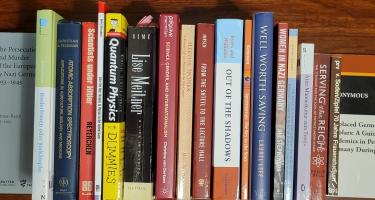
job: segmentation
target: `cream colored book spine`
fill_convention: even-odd
[[[181,31],[180,50],[180,67],[179,90],[179,110],[178,133],[178,143],[177,178],[177,199],[185,200],[190,199],[191,184],[192,142],[192,130],[193,108],[193,103],[194,59],[195,26],[196,25],[182,25]]]

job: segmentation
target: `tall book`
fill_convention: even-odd
[[[130,26],[128,29],[128,55],[127,72],[126,121],[127,121],[125,141],[125,168],[124,199],[153,200],[153,165],[154,167],[153,151],[155,148],[155,136],[154,134],[156,122],[156,89],[157,45],[157,31],[156,27],[138,27]]]
[[[277,30],[277,61],[276,82],[276,86],[275,90],[276,94],[275,113],[275,135],[274,172],[273,195],[273,200],[283,200],[284,196],[284,169],[285,149],[286,115],[286,109],[287,87],[288,45],[288,33],[289,31],[287,23],[278,23],[276,32]]]
[[[341,197],[362,198],[375,198],[375,193],[373,183],[375,176],[374,170],[375,164],[375,109],[374,105],[375,97],[375,91],[374,87],[375,81],[375,55],[342,55],[341,82],[340,115],[340,125],[338,139],[338,176],[337,195]]]
[[[192,199],[210,199],[211,189],[211,162],[212,158],[211,154],[212,140],[213,98],[214,64],[214,24],[210,24],[198,23],[196,29],[196,60],[195,64],[194,101],[193,141],[192,188]]]
[[[0,92],[1,96],[0,101],[0,156],[1,160],[0,165],[0,193],[26,194],[30,194],[32,190],[31,184],[32,180],[32,164],[33,140],[34,102],[35,64],[35,33],[25,33],[3,32],[0,35]]]
[[[252,137],[252,193],[251,198],[255,200],[260,199],[270,199],[271,197],[270,193],[271,167],[271,152],[272,116],[272,101],[273,61],[273,13],[266,12],[254,13],[253,20],[254,35],[253,38],[253,69],[252,73],[253,77],[252,82],[253,87],[252,94]]]
[[[160,29],[159,40],[158,93],[157,140],[156,173],[155,197],[158,199],[171,199],[175,198],[176,184],[176,174],[177,122],[178,100],[178,89],[179,65],[180,19],[178,14],[161,14],[159,18],[159,25]]]
[[[193,95],[194,73],[194,55],[195,33],[195,25],[184,25],[181,26],[180,62],[179,92],[178,129],[177,174],[177,199],[181,199],[183,200],[190,199],[191,195],[191,166],[192,148],[193,114]]]
[[[126,60],[125,56],[126,48],[127,28],[128,24],[126,19],[121,13],[106,13],[106,32],[104,58],[104,80],[103,89],[104,93],[103,110],[103,182],[102,200],[106,200],[123,199],[123,184],[124,178],[123,174],[124,166],[125,112],[125,98]]]
[[[284,200],[293,200],[294,171],[295,140],[296,136],[296,118],[298,115],[296,111],[297,94],[296,94],[299,88],[297,86],[297,63],[298,41],[298,29],[289,29],[288,55],[288,65],[287,92],[287,100],[286,113],[285,152],[285,159],[284,194]]]
[[[328,132],[329,124],[329,115],[330,69],[330,55],[326,54],[314,54],[314,66],[313,97],[313,107],[312,105],[313,115],[312,127],[311,148],[310,183],[311,199],[321,200],[326,199],[326,189],[327,155]]]
[[[214,118],[213,161],[213,199],[238,199],[240,187],[239,183],[240,175],[240,158],[241,124],[242,75],[243,37],[243,20],[237,19],[217,19],[215,29],[216,33],[215,44],[216,42],[215,54],[215,75],[214,98]]]
[[[81,99],[80,134],[79,179],[79,199],[84,200],[90,200],[94,199],[94,187],[95,165],[95,150],[96,112],[96,87],[97,45],[97,23],[93,22],[82,22],[82,58]]]
[[[327,184],[328,189],[327,194],[332,195],[338,195],[338,161],[339,143],[340,121],[340,111],[341,81],[342,57],[334,54],[331,58],[331,62],[330,93],[330,103],[329,130],[328,159],[329,157],[328,168],[328,173]]]
[[[56,76],[57,22],[63,17],[51,10],[37,10],[36,43],[35,89],[34,116],[34,134],[33,161],[32,200],[38,200],[53,199],[53,194],[54,148],[55,132],[55,102]]]
[[[296,123],[297,129],[297,148],[296,169],[295,198],[299,200],[300,199],[310,199],[310,170],[311,148],[312,124],[312,108],[313,90],[313,86],[314,52],[314,44],[304,43],[299,45],[298,59],[300,64],[299,69],[298,75],[300,78],[300,82],[298,94],[299,96],[298,108],[297,108],[299,116]]]
[[[251,188],[249,180],[251,176],[251,161],[250,157],[251,153],[250,149],[251,139],[250,127],[251,115],[251,75],[252,53],[252,20],[245,20],[244,27],[244,59],[243,70],[243,85],[242,108],[242,136],[241,159],[241,199],[245,200],[249,200],[249,188]]]
[[[95,129],[96,127],[95,140],[95,200],[102,200],[102,176],[103,146],[103,137],[102,139],[103,131],[103,88],[104,66],[104,49],[105,31],[106,33],[105,24],[105,14],[109,9],[107,5],[104,1],[98,1],[98,19],[97,24],[98,28],[97,35],[97,51],[96,88],[96,124]]]
[[[81,68],[81,61],[82,27],[80,22],[60,20],[57,26],[57,41],[56,76],[56,90],[55,125],[55,141],[54,176],[53,199],[58,200],[70,200],[77,199],[78,195],[78,172],[79,162],[80,106]]]

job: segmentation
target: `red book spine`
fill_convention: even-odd
[[[214,69],[214,24],[202,24],[197,24],[196,47],[195,85],[194,98],[195,98],[194,105],[194,127],[193,132],[194,136],[193,149],[193,162],[192,193],[193,199],[210,199],[211,179],[211,163],[212,129],[213,93]]]
[[[161,14],[159,20],[160,24],[159,45],[158,97],[157,149],[156,179],[155,194],[156,199],[171,199],[175,198],[176,178],[176,163],[177,131],[178,92],[179,60],[179,36],[180,22],[178,14]]]
[[[314,76],[313,99],[313,114],[312,131],[311,160],[310,175],[311,199],[315,199],[319,200],[326,199],[326,188],[327,166],[327,146],[328,140],[329,120],[329,116],[330,72],[330,55],[319,54],[315,54],[314,59]]]
[[[96,107],[96,66],[97,62],[96,60],[97,28],[97,24],[94,22],[82,22],[82,64],[81,99],[80,134],[80,154],[79,177],[79,200],[92,200],[94,197],[95,149]]]

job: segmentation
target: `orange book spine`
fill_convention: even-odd
[[[244,67],[243,73],[244,71],[243,78],[243,93],[242,116],[242,142],[241,165],[241,199],[246,200],[250,199],[249,190],[251,184],[249,180],[251,170],[250,169],[251,165],[250,152],[251,137],[250,130],[251,123],[250,125],[251,116],[250,115],[251,107],[250,102],[251,104],[251,73],[252,51],[252,20],[245,20],[244,43],[244,62],[243,69]]]
[[[96,64],[97,24],[94,22],[82,22],[82,64],[81,105],[80,149],[79,181],[79,200],[88,200],[94,198],[95,151],[95,136],[96,126],[95,122],[96,118],[95,116],[96,106]]]

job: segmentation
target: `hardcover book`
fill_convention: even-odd
[[[297,151],[296,166],[295,170],[296,174],[295,191],[295,198],[299,200],[300,199],[310,199],[310,170],[311,148],[312,122],[312,109],[313,89],[313,85],[314,53],[314,44],[302,43],[299,47],[298,57],[300,66],[297,68],[301,71],[298,71],[299,81],[299,90],[297,95],[299,99],[298,106],[297,110],[299,114],[296,124],[297,128]]]
[[[338,196],[342,197],[363,198],[375,198],[375,191],[373,187],[375,176],[374,170],[375,166],[375,109],[374,105],[375,95],[375,55],[342,55],[341,84],[340,119],[338,158],[338,183],[337,187]]]
[[[94,200],[94,186],[95,164],[95,150],[96,110],[96,70],[97,46],[96,48],[97,40],[97,23],[93,22],[82,22],[82,64],[81,95],[80,132],[80,142],[79,187],[79,199],[84,200]]]
[[[328,132],[329,124],[329,111],[330,77],[330,55],[326,54],[314,54],[314,66],[313,101],[313,117],[312,126],[311,149],[311,171],[310,173],[311,199],[321,200],[326,199],[326,189],[327,155]]]
[[[176,190],[176,171],[177,137],[177,122],[178,100],[179,54],[179,44],[180,24],[179,15],[175,14],[161,14],[159,20],[160,33],[159,36],[159,53],[158,86],[158,97],[157,136],[156,175],[155,198],[160,199],[171,199],[175,198]]]
[[[274,167],[273,200],[283,200],[284,196],[284,170],[285,140],[285,134],[286,130],[285,126],[286,120],[286,109],[287,87],[287,78],[288,52],[288,23],[279,23],[276,30],[278,34],[277,45],[277,58],[276,85],[276,89],[275,121],[275,140]]]
[[[286,117],[285,156],[285,163],[284,198],[286,200],[293,200],[294,171],[295,137],[296,139],[296,117],[298,117],[296,110],[297,94],[296,94],[299,88],[297,88],[297,71],[300,71],[296,68],[298,67],[297,62],[298,40],[298,29],[289,29],[288,55],[288,65],[287,92],[287,96]]]
[[[251,111],[250,113],[251,103],[251,75],[252,53],[252,20],[245,20],[244,27],[244,53],[243,76],[243,85],[242,108],[242,136],[241,159],[241,199],[245,200],[249,200],[249,188],[251,188],[249,180],[251,176],[251,153],[250,149],[251,145],[251,134],[250,119]]]
[[[183,200],[190,199],[191,195],[191,172],[192,142],[193,108],[193,95],[194,73],[194,54],[195,32],[195,25],[185,25],[181,25],[180,64],[179,91],[179,100],[178,135],[177,180],[177,199],[181,199]]]
[[[96,88],[96,124],[95,129],[96,127],[95,140],[95,200],[102,200],[102,172],[103,150],[103,137],[102,139],[103,133],[103,88],[104,66],[104,49],[105,31],[106,33],[105,24],[106,20],[105,18],[105,14],[109,9],[107,5],[104,1],[98,1],[98,19],[97,24],[98,28],[97,35],[97,51]]]
[[[214,24],[210,24],[198,23],[196,29],[196,54],[195,75],[194,101],[193,140],[193,154],[192,199],[209,199],[211,192],[211,171],[212,127],[213,105],[213,92],[214,70]]]
[[[35,59],[35,33],[5,33],[0,33],[0,92],[1,96],[0,101],[0,156],[1,160],[0,165],[0,193],[26,194],[30,194],[32,190],[31,184],[32,180],[32,157],[33,133],[34,109]]]
[[[331,75],[330,80],[331,78],[330,91],[330,105],[329,128],[329,139],[328,156],[329,160],[328,165],[328,176],[327,180],[328,186],[328,190],[327,194],[332,195],[338,195],[338,161],[339,143],[340,121],[340,107],[341,85],[341,77],[342,61],[341,56],[333,55],[331,58]]]
[[[238,199],[240,187],[239,183],[240,175],[240,161],[241,121],[242,75],[243,47],[243,20],[237,19],[217,19],[216,23],[215,71],[214,102],[214,123],[213,128],[214,132],[213,147],[213,199]]]
[[[156,27],[138,27],[130,26],[128,29],[128,52],[127,75],[126,117],[125,156],[125,170],[124,199],[153,200],[153,170],[154,168],[153,151],[155,147],[154,139],[155,141],[156,113],[156,80],[157,52],[156,47],[157,43],[157,31]]]
[[[125,86],[126,72],[126,56],[125,58],[126,46],[127,28],[128,24],[126,19],[121,13],[106,13],[106,32],[104,58],[104,80],[103,89],[104,93],[103,100],[103,166],[103,183],[102,199],[105,200],[123,199],[123,184],[124,180],[123,176],[124,166],[125,120],[125,100],[126,90]]]
[[[63,17],[51,10],[37,10],[36,35],[35,85],[34,120],[33,162],[32,199],[35,200],[53,199],[53,183],[54,161],[55,120],[55,111],[56,69],[56,55],[57,22]]]
[[[253,74],[252,85],[253,85],[252,96],[253,101],[251,110],[253,114],[252,117],[252,184],[251,198],[255,200],[260,199],[270,199],[271,197],[270,191],[271,171],[271,152],[272,116],[272,98],[273,65],[273,14],[268,12],[260,12],[253,15],[254,30],[253,43],[254,44],[253,57]]]
[[[53,192],[54,190],[53,199],[58,200],[73,200],[78,198],[78,181],[79,155],[80,99],[81,75],[81,44],[82,28],[81,23],[73,21],[68,21],[60,20],[57,26],[56,82],[55,133],[54,183]]]

